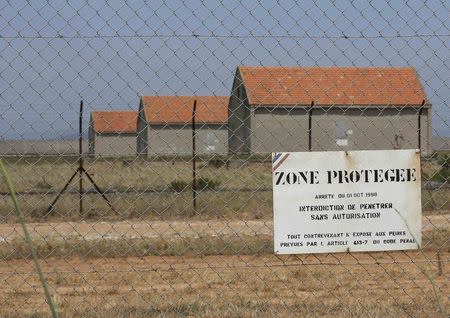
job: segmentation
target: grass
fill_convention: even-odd
[[[448,229],[435,229],[423,233],[423,250],[412,252],[393,252],[282,256],[272,256],[272,237],[268,235],[237,235],[185,237],[176,239],[148,238],[133,238],[89,240],[67,234],[64,240],[45,237],[33,239],[49,283],[52,296],[62,317],[215,317],[399,317],[437,317],[448,312],[449,285],[445,270],[449,258]],[[119,160],[102,160],[87,163],[86,167],[102,188],[137,189],[156,188],[159,192],[107,194],[120,214],[116,215],[98,195],[86,194],[84,215],[78,215],[78,193],[65,194],[49,215],[46,210],[55,195],[45,193],[62,187],[77,165],[59,160],[50,161],[26,159],[9,162],[9,167],[20,191],[38,191],[37,195],[19,196],[27,220],[35,222],[86,221],[147,220],[267,220],[272,218],[272,203],[270,163],[237,161],[228,167],[200,161],[198,177],[221,182],[212,190],[201,191],[198,196],[198,211],[194,212],[191,206],[192,195],[189,191],[171,191],[169,183],[174,180],[182,180],[190,186],[191,172],[189,163],[144,160],[125,165]],[[3,283],[0,292],[0,317],[48,317],[43,296],[40,292],[39,282],[30,265],[30,254],[23,240],[18,238],[9,243],[0,243],[0,279]],[[424,214],[434,214],[449,208],[450,189],[446,188],[435,191],[423,191]],[[17,222],[10,197],[1,197],[0,202],[0,223]],[[424,171],[431,176],[440,166],[432,160],[424,162]],[[439,277],[435,258],[438,250],[441,254],[445,274]],[[69,190],[76,190],[75,183]]]
[[[404,312],[425,314],[426,311],[435,312],[431,306],[424,301],[414,304],[409,303],[406,299],[402,301],[391,301],[380,304],[370,303],[362,305],[345,299],[322,303],[318,300],[305,302],[300,299],[286,305],[264,300],[257,300],[252,297],[239,296],[231,301],[215,297],[209,296],[201,300],[191,296],[180,298],[173,297],[164,302],[159,302],[152,301],[150,295],[145,295],[135,303],[122,304],[113,306],[102,312],[102,317],[210,317],[325,317],[348,317],[352,315],[356,317],[401,317]],[[92,308],[69,308],[65,317],[78,317],[82,312],[84,317],[99,317]],[[332,314],[333,311],[338,313]],[[112,298],[117,299],[117,296]]]
[[[217,255],[233,255],[237,254],[246,255],[251,255],[263,253],[271,253],[273,250],[271,236],[253,236],[244,235],[237,237],[209,237],[170,239],[152,238],[134,238],[115,240],[87,240],[77,237],[68,236],[61,240],[46,239],[38,240],[34,240],[33,243],[40,258],[77,256],[84,257],[132,257],[155,256],[178,256],[189,255],[194,256]],[[22,239],[15,239],[8,244],[0,243],[0,259],[7,260],[28,258],[31,256],[27,247],[24,243]]]
[[[192,164],[188,161],[165,162],[161,161],[153,162],[138,160],[124,166],[122,160],[107,161],[103,160],[87,163],[85,167],[102,189],[112,188],[119,189],[133,188],[137,189],[156,188],[167,188],[171,181],[179,179],[190,183],[192,176]],[[207,161],[198,161],[198,177],[217,180],[228,188],[241,188],[243,184],[246,188],[255,189],[271,186],[271,176],[270,163],[258,163],[246,164],[242,162],[236,162],[231,168],[210,166]],[[53,189],[61,189],[76,168],[75,164],[64,162],[63,157],[59,163],[52,163],[38,161],[33,163],[26,162],[10,163],[6,166],[12,178],[17,181],[17,192],[39,189],[36,185],[42,184],[45,176],[45,183],[51,185]],[[0,186],[0,191],[6,191],[5,186]]]
[[[25,214],[32,221],[74,221],[82,219],[95,220],[109,220],[134,219],[163,220],[197,218],[224,218],[255,219],[272,217],[271,170],[270,162],[260,161],[234,161],[229,167],[217,165],[215,161],[211,162],[199,160],[197,173],[199,181],[203,180],[204,189],[198,194],[198,213],[193,212],[190,189],[192,174],[190,162],[174,161],[153,161],[137,159],[124,165],[122,160],[109,160],[87,161],[86,168],[102,189],[113,191],[107,194],[119,214],[114,213],[97,194],[85,194],[85,212],[79,216],[78,209],[77,178],[50,214],[47,214],[47,208],[73,172],[76,167],[75,163],[65,162],[65,157],[58,160],[23,158],[17,161],[10,160],[7,167],[16,183],[17,191],[22,192],[19,199]],[[437,190],[423,190],[422,195],[422,203],[424,214],[436,214],[443,210],[450,210],[450,188],[445,184]],[[1,196],[0,201],[0,223],[16,221],[12,209],[12,204],[8,196]],[[423,162],[424,180],[430,179],[441,170],[438,160],[427,160]],[[94,191],[88,180],[84,181],[85,190]],[[6,192],[6,187],[0,183],[0,192]],[[35,194],[23,194],[31,190]]]
[[[116,210],[121,212],[117,214],[109,208],[106,202],[98,194],[85,194],[84,199],[84,212],[80,216],[78,206],[78,194],[66,194],[60,199],[51,212],[47,214],[47,209],[56,195],[27,195],[17,197],[23,209],[26,217],[30,222],[52,222],[85,220],[90,221],[114,221],[130,219],[141,220],[175,220],[240,219],[244,220],[265,219],[272,217],[272,191],[245,192],[236,190],[222,191],[201,191],[197,197],[197,212],[192,209],[192,195],[190,191],[177,192],[169,190],[159,193],[145,193],[111,194],[107,195]],[[423,215],[447,214],[450,209],[450,189],[443,189],[439,191],[422,191],[422,197]],[[7,197],[0,197],[0,223],[13,223],[18,221],[13,209],[11,199]]]
[[[114,207],[120,214],[114,213],[100,196],[95,194],[86,195],[84,201],[84,211],[82,215],[79,214],[77,194],[65,194],[50,213],[46,211],[55,196],[19,196],[19,202],[23,208],[26,217],[29,222],[52,222],[85,220],[90,221],[114,221],[131,219],[144,220],[175,220],[240,219],[251,220],[272,217],[272,197],[271,192],[245,192],[227,191],[215,193],[208,191],[201,192],[197,197],[197,212],[192,207],[192,194],[188,191],[180,192],[166,191],[161,193],[108,195]],[[12,204],[9,197],[2,197],[0,201],[0,223],[14,223],[18,220],[12,209]]]
[[[0,158],[0,173],[2,176],[2,178],[6,184],[9,192],[11,196],[16,214],[22,226],[23,231],[27,249],[30,253],[33,259],[35,265],[35,269],[38,275],[43,289],[46,297],[47,302],[50,308],[53,318],[57,318],[57,313],[56,308],[50,295],[45,277],[41,269],[38,258],[36,249],[33,243],[29,234],[26,222],[21,208],[17,200],[15,190],[12,181],[9,176],[5,168],[2,160]]]
[[[325,257],[313,264],[306,259],[297,259],[296,265],[286,266],[293,258],[276,259],[265,255],[250,258],[226,257],[193,258],[188,256],[183,261],[194,266],[190,267],[175,263],[172,257],[155,265],[154,260],[146,258],[126,259],[105,259],[100,263],[72,258],[65,260],[50,259],[51,264],[47,265],[47,271],[54,298],[63,317],[251,317],[440,317],[439,303],[447,305],[446,299],[449,289],[448,282],[445,276],[439,276],[435,265],[428,266],[425,273],[420,265],[412,263],[399,263],[383,264],[367,257],[367,262],[353,262],[352,266],[326,265]],[[7,277],[7,283],[0,292],[0,316],[5,317],[48,317],[47,313],[43,311],[44,302],[34,290],[38,281],[26,272],[26,266],[17,273],[5,275],[0,273],[0,278]],[[431,277],[440,293],[439,299],[434,299],[432,287],[427,276]],[[22,284],[25,278],[28,284]],[[449,309],[444,306],[444,313]]]
[[[77,256],[82,257],[133,257],[156,256],[195,256],[218,255],[253,255],[273,253],[273,242],[272,235],[259,234],[255,235],[239,234],[233,235],[200,235],[193,237],[143,237],[133,238],[123,237],[115,239],[88,239],[84,236],[64,235],[63,239],[44,236],[39,239],[33,239],[33,244],[40,258]],[[434,251],[449,252],[448,243],[450,229],[435,229],[431,231],[424,232],[422,246],[422,251]],[[0,243],[0,259],[6,260],[27,258],[31,257],[28,247],[21,238],[15,238],[8,242]]]

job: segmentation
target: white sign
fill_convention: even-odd
[[[418,150],[383,150],[381,151],[315,152],[295,153],[273,153],[272,158],[274,225],[274,250],[276,254],[315,253],[398,250],[418,249],[421,245],[421,187],[420,154]]]

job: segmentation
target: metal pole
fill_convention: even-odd
[[[54,206],[58,200],[63,194],[66,190],[71,182],[75,177],[79,171],[80,170],[76,170],[74,173],[67,182],[62,189],[57,195],[53,202],[52,202],[47,210],[47,214],[51,212],[53,210]]]
[[[308,151],[311,152],[312,148],[312,113],[314,105],[314,101],[312,101],[308,113],[309,118],[308,123]]]
[[[79,165],[78,169],[79,179],[79,214],[82,215],[83,213],[83,178],[82,174],[84,169],[83,170],[82,145],[83,147],[82,135],[83,129],[82,131],[83,113],[83,103],[82,99],[80,103],[79,120],[79,157],[78,161]]]
[[[78,167],[74,173],[70,178],[63,188],[58,194],[47,210],[47,213],[51,212],[51,211],[58,200],[63,194],[67,189],[71,181],[76,177],[77,173],[79,177],[79,214],[82,215],[83,213],[83,197],[84,193],[83,188],[83,172],[87,177],[88,179],[93,185],[97,191],[103,198],[114,212],[117,213],[117,212],[113,207],[111,203],[104,192],[100,189],[93,179],[89,174],[84,168],[83,145],[82,133],[83,131],[82,127],[83,115],[83,100],[80,104],[79,115],[79,140]]]
[[[421,150],[421,117],[423,109],[425,103],[425,99],[424,99],[420,107],[418,115],[418,149]]]
[[[82,169],[83,173],[85,174],[88,179],[92,184],[96,190],[103,198],[107,203],[112,210],[117,214],[119,213],[114,209],[114,208],[109,200],[106,196],[105,192],[101,190],[87,171],[83,168]]]
[[[193,207],[195,212],[197,211],[196,196],[196,143],[196,137],[195,128],[196,130],[195,123],[197,101],[195,98],[194,102],[192,116],[192,185],[193,203]]]

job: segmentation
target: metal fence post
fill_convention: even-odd
[[[79,189],[79,214],[83,216],[83,169],[84,171],[83,164],[83,141],[82,137],[83,129],[83,101],[82,99],[80,103],[79,114],[79,152],[78,161]]]
[[[308,147],[308,151],[311,152],[312,148],[312,114],[314,105],[314,101],[312,101],[308,111]]]
[[[421,123],[421,116],[423,111],[424,103],[425,105],[425,100],[423,100],[419,109],[418,116],[418,148],[421,152],[422,148],[421,141],[422,134]]]
[[[194,211],[197,212],[197,195],[196,168],[196,115],[197,99],[194,100],[194,101],[192,113],[192,187],[193,205]]]

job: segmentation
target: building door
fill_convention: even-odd
[[[337,119],[335,123],[335,135],[336,147],[339,149],[347,150],[352,148],[353,147],[352,140],[353,128],[352,130],[348,120],[343,118],[341,119]]]

